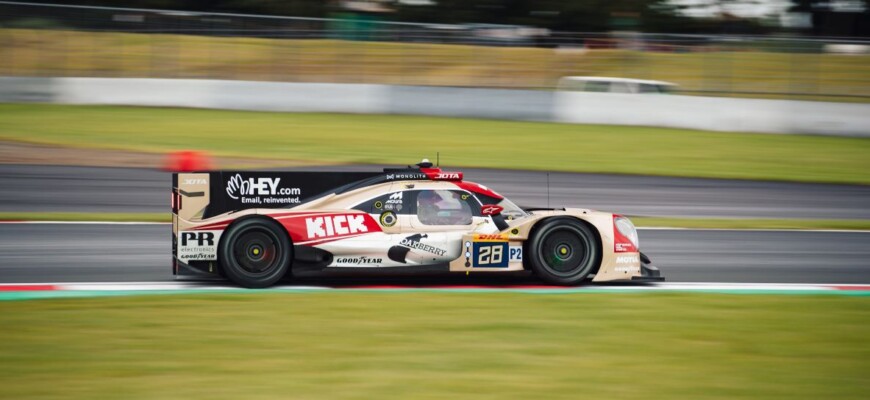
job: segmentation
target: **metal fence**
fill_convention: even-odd
[[[870,102],[870,41],[845,38],[818,38],[680,35],[630,33],[562,33],[524,27],[475,24],[457,25],[434,25],[387,22],[356,16],[340,19],[324,19],[52,5],[0,1],[0,74],[8,76],[67,76],[197,78],[306,82],[377,83],[415,85],[552,89],[562,76],[607,76],[668,81],[678,84],[680,92],[722,96],[809,99]]]

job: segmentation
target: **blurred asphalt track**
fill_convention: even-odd
[[[763,218],[870,219],[870,186],[863,186],[660,177],[566,173],[550,173],[550,207],[571,206],[605,210],[631,215],[648,216]],[[75,212],[168,212],[170,179],[167,173],[147,169],[18,165],[0,165],[0,211]],[[489,186],[522,206],[547,206],[547,175],[541,172],[458,168],[444,168],[464,171],[467,179]],[[338,166],[317,168],[321,170],[349,170],[378,171],[379,166]]]
[[[739,231],[713,230],[654,230],[642,229],[640,233],[641,246],[670,282],[801,283],[870,283],[870,232]],[[170,225],[32,224],[0,224],[0,283],[73,282],[114,282],[169,281],[173,279],[170,266]],[[328,285],[345,283],[407,285],[430,284],[503,284],[540,283],[525,276],[502,276],[473,273],[469,275],[405,276],[303,278],[298,284]]]
[[[870,186],[811,184],[562,173],[550,173],[550,206],[574,205],[635,215],[697,217],[870,219]],[[671,282],[870,283],[870,233],[850,232],[722,231],[713,230],[641,230],[641,245]],[[170,227],[166,225],[5,224],[0,225],[0,283],[33,282],[73,282],[96,281],[121,282],[170,280]],[[135,212],[168,212],[169,174],[141,169],[54,166],[0,165],[0,211]],[[485,184],[524,206],[546,206],[546,173],[536,172],[456,168],[465,172],[467,179]],[[353,278],[355,283],[367,279],[379,283],[516,283],[529,278],[489,276],[474,273],[470,276]],[[329,170],[374,170],[379,167],[324,167]],[[308,278],[304,283],[323,284],[322,278]],[[327,278],[326,284],[345,278]]]

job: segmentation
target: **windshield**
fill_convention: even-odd
[[[501,213],[506,219],[510,220],[523,218],[530,215],[523,210],[512,202],[506,198],[503,198],[501,202],[497,204],[503,208]]]

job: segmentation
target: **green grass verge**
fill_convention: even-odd
[[[699,218],[637,217],[630,218],[637,227],[661,227],[727,229],[829,229],[856,230],[870,230],[870,220],[831,220],[769,219],[729,219]],[[73,212],[0,212],[0,221],[98,221],[121,222],[171,222],[170,213],[95,213]]]
[[[380,163],[404,165],[426,157],[433,159],[440,151],[442,165],[478,167],[702,177],[870,184],[870,139],[815,136],[724,133],[662,128],[584,125],[405,116],[272,113],[211,110],[89,106],[32,105],[0,104],[0,139],[82,147],[157,152],[181,149],[200,149],[224,156],[316,161],[322,163]]]
[[[434,293],[343,293],[295,294],[218,294],[0,302],[0,385],[6,398],[245,399],[297,398],[314,399],[404,398],[435,399],[472,397],[489,399],[626,398],[867,398],[870,393],[870,345],[870,298],[790,295],[782,296],[687,294],[583,294],[561,295]]]

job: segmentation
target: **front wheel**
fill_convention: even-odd
[[[292,248],[287,235],[275,221],[259,218],[244,220],[232,225],[227,231],[221,241],[220,256],[220,263],[227,278],[238,285],[249,288],[264,288],[272,285],[279,281],[285,275],[289,269],[292,258]]]
[[[578,220],[567,218],[555,218],[544,221],[535,231],[529,241],[526,254],[529,254],[530,266],[534,273],[547,283],[562,285],[576,285],[585,280],[601,263],[601,253],[598,236],[592,229]]]

